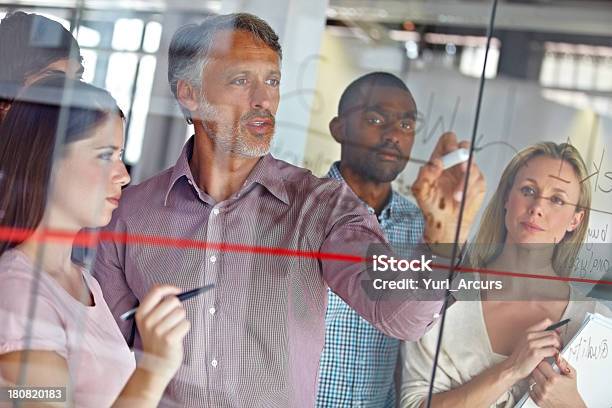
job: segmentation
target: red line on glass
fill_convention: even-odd
[[[42,230],[39,234],[33,235],[33,230],[14,228],[6,228],[0,227],[0,240],[7,241],[22,241],[26,239],[34,239],[41,242],[48,241],[71,241],[75,245],[85,247],[95,247],[99,241],[112,241],[124,244],[139,244],[180,248],[205,249],[214,249],[229,252],[242,252],[260,254],[314,258],[325,260],[331,260],[355,262],[365,262],[366,258],[348,254],[328,253],[290,249],[277,247],[268,247],[222,242],[213,242],[181,238],[176,238],[148,235],[120,233],[106,231],[96,232],[80,232],[75,238],[74,231],[50,230]]]
[[[43,230],[36,234],[30,229],[0,227],[0,241],[14,241],[21,242],[27,239],[34,239],[41,242],[50,241],[71,241],[75,245],[85,247],[95,247],[101,241],[113,241],[125,244],[139,244],[180,248],[205,249],[214,249],[219,251],[248,253],[281,256],[290,256],[328,260],[355,262],[365,262],[369,259],[355,255],[325,252],[297,250],[277,247],[268,247],[222,242],[211,242],[191,239],[166,237],[149,235],[120,233],[107,231],[93,232],[81,232],[75,236],[73,231],[51,230]],[[473,268],[458,266],[454,270],[461,273],[470,272],[476,272],[484,274],[534,279],[586,283],[612,285],[612,281],[554,276],[547,276],[515,272],[501,271],[483,268]],[[433,268],[448,269],[447,265],[436,264],[432,263]]]

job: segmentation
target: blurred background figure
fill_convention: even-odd
[[[80,78],[83,72],[82,60],[78,43],[71,33],[59,23],[41,15],[17,11],[6,15],[0,22],[0,87],[0,121],[2,120],[12,101],[23,86],[29,84],[46,75],[59,72],[64,73],[72,78]]]

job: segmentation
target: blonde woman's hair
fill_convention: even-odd
[[[469,262],[474,266],[480,268],[485,267],[499,256],[506,240],[507,232],[505,224],[505,205],[517,174],[519,170],[531,160],[537,157],[547,157],[561,160],[571,166],[580,182],[580,196],[576,205],[576,212],[584,211],[584,216],[579,226],[574,230],[566,233],[562,240],[554,246],[552,261],[552,266],[556,273],[561,276],[569,275],[573,269],[580,246],[586,235],[589,222],[589,213],[591,202],[591,187],[588,179],[587,168],[578,150],[568,143],[557,144],[552,142],[542,142],[523,149],[512,159],[503,172],[498,187],[485,210],[474,243],[469,250]]]

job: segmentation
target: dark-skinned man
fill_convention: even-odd
[[[376,216],[381,228],[389,242],[397,248],[422,243],[425,224],[421,209],[392,188],[391,183],[406,167],[415,139],[417,107],[412,95],[403,81],[391,73],[375,72],[360,77],[349,84],[341,96],[338,108],[338,115],[332,119],[329,126],[332,136],[341,146],[341,160],[332,165],[327,177],[345,182],[358,197],[370,213]],[[400,344],[398,339],[386,335],[360,316],[337,295],[329,291],[328,308],[326,316],[326,343],[321,359],[317,407],[380,407],[391,408],[396,406],[394,375]],[[444,217],[431,215],[429,203],[425,199],[422,203],[429,216],[430,223],[437,224],[446,221]],[[454,143],[452,134],[445,134],[440,141],[450,145]],[[422,189],[424,183],[420,179],[414,187]],[[466,142],[459,145],[465,148]]]

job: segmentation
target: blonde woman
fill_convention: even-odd
[[[577,372],[557,354],[577,330],[585,314],[590,311],[612,316],[608,309],[596,302],[580,296],[567,282],[553,279],[569,274],[587,230],[591,197],[585,164],[575,148],[569,144],[540,143],[525,149],[514,157],[504,171],[498,187],[485,211],[479,230],[469,252],[469,266],[493,270],[532,274],[552,278],[547,280],[473,274],[469,279],[482,280],[484,287],[502,289],[476,290],[474,298],[457,302],[448,310],[442,340],[432,398],[432,407],[512,407],[526,391],[540,407],[585,407],[576,386]],[[426,406],[439,328],[434,326],[419,342],[402,344],[403,369],[400,407],[422,407]],[[557,330],[545,331],[550,324],[570,317],[570,323]],[[561,370],[558,374],[545,358],[555,358]],[[491,281],[499,281],[501,286],[491,285]]]

